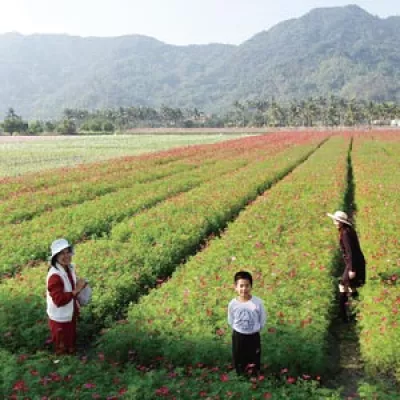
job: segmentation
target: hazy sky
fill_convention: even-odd
[[[116,36],[130,34],[142,34],[156,38],[167,43],[180,45],[193,44],[203,44],[213,42],[239,44],[261,31],[268,29],[277,23],[287,19],[299,17],[314,8],[340,6],[355,3],[370,13],[384,18],[391,15],[400,15],[400,0],[243,0],[75,0],[0,0],[0,33],[15,31],[25,34],[38,33],[63,33],[82,36]]]

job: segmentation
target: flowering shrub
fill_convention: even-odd
[[[268,152],[257,161],[258,150],[251,154],[256,160],[242,170],[223,175],[243,165],[243,159],[226,159],[215,166],[205,166],[187,173],[184,184],[191,188],[197,183],[205,182],[216,176],[209,184],[205,184],[194,190],[162,204],[155,208],[124,223],[116,224],[108,239],[87,242],[76,247],[78,268],[78,275],[87,277],[94,288],[93,302],[82,313],[83,323],[79,324],[86,334],[90,334],[108,322],[119,318],[128,302],[135,300],[153,286],[160,275],[167,276],[172,272],[176,265],[196,248],[210,232],[219,229],[264,188],[293,166],[316,145],[309,145],[295,148],[271,159]],[[44,345],[47,331],[47,324],[44,312],[44,278],[46,274],[46,264],[38,268],[26,270],[11,280],[5,281],[0,296],[0,343],[9,348],[15,349],[23,347],[33,349]],[[167,184],[144,194],[154,196],[162,189],[162,194],[173,192]],[[138,205],[136,209],[141,208],[139,195],[134,199]],[[106,211],[100,209],[99,213],[103,218]],[[151,188],[151,184],[147,184],[146,188]]]
[[[159,154],[151,158],[126,158],[122,160],[114,160],[105,164],[86,165],[60,173],[59,171],[10,180],[2,185],[2,196],[9,195],[4,201],[0,203],[0,225],[19,222],[29,219],[46,211],[51,211],[57,208],[82,203],[108,193],[131,186],[133,182],[138,183],[147,182],[189,170],[198,166],[218,161],[222,158],[236,157],[241,152],[240,157],[244,162],[246,158],[235,140],[222,146],[213,146],[192,148],[166,155],[161,159]],[[253,153],[260,145],[258,141],[254,140],[248,144],[248,151]]]
[[[400,210],[400,195],[399,191],[400,171],[400,142],[397,134],[390,132],[381,132],[371,137],[360,136],[355,139],[353,149],[353,160],[356,189],[357,219],[357,226],[360,236],[360,240],[367,262],[367,283],[361,291],[361,300],[359,304],[359,317],[361,354],[366,363],[367,370],[373,373],[379,371],[393,373],[400,382],[400,298],[398,281],[400,273],[400,248],[399,244],[400,230],[399,226]]]
[[[250,380],[237,378],[230,370],[198,365],[184,368],[175,368],[171,365],[167,368],[148,369],[140,365],[122,367],[99,359],[88,361],[71,357],[65,357],[59,360],[44,354],[15,356],[0,349],[1,366],[6,366],[2,375],[1,392],[8,399],[64,399],[68,398],[84,400],[99,399],[147,399],[151,400],[164,399],[204,399],[214,400],[247,398],[251,393],[251,399],[271,399],[316,400],[323,399],[340,400],[339,394],[332,390],[320,388],[317,381],[312,381],[299,377],[293,382],[287,382],[287,376],[283,375],[278,379],[261,376]]]
[[[230,360],[230,338],[226,320],[227,303],[233,297],[232,282],[234,273],[241,269],[249,270],[254,275],[254,293],[263,299],[269,315],[268,328],[262,333],[263,349],[263,361],[270,369],[278,371],[284,366],[295,373],[320,373],[326,366],[327,331],[331,318],[330,313],[334,295],[331,272],[335,249],[332,227],[326,220],[325,213],[340,206],[343,200],[347,175],[346,163],[349,141],[341,138],[333,138],[290,174],[248,207],[228,229],[222,238],[212,240],[207,248],[178,269],[170,280],[141,300],[139,304],[130,306],[127,324],[116,326],[101,337],[99,348],[110,356],[127,359],[130,351],[134,350],[142,361],[158,356],[180,365],[199,362],[204,364],[225,363]]]
[[[32,220],[14,225],[7,225],[1,228],[5,238],[0,249],[0,270],[3,274],[13,272],[26,263],[33,260],[43,260],[47,258],[48,254],[49,243],[57,237],[67,237],[70,241],[75,242],[85,237],[100,236],[108,233],[114,224],[144,209],[152,206],[167,198],[190,189],[212,178],[210,172],[215,170],[215,166],[206,164],[204,166],[162,179],[146,183],[134,183],[128,188],[122,189],[114,193],[110,193],[87,202],[58,209],[52,212],[43,214]],[[233,169],[243,164],[241,160],[226,162],[220,167],[222,173]]]

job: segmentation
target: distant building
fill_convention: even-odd
[[[372,120],[372,125],[377,126],[388,126],[392,123],[391,122],[390,120],[386,120],[382,119],[380,120]]]
[[[395,120],[391,120],[390,126],[395,127],[400,127],[400,119],[393,119]]]

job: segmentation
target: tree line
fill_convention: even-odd
[[[45,133],[68,134],[110,134],[116,131],[125,131],[136,128],[174,127],[178,128],[209,127],[316,127],[328,127],[370,125],[389,125],[391,120],[400,119],[400,105],[396,102],[379,102],[351,99],[346,99],[333,96],[327,98],[321,97],[304,100],[285,102],[280,102],[274,99],[257,99],[242,101],[235,101],[227,112],[219,114],[207,114],[196,108],[175,108],[164,105],[158,109],[150,107],[137,106],[95,110],[76,109],[68,108],[64,109],[62,117],[56,120],[36,120],[28,122],[18,115],[13,108],[9,108],[4,120],[0,125],[3,132],[10,134],[18,133],[23,134],[39,135]]]

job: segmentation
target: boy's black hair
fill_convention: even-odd
[[[249,272],[245,271],[240,271],[236,273],[234,277],[234,282],[236,286],[237,281],[240,279],[248,280],[249,281],[251,286],[253,285],[253,281],[252,276]]]

